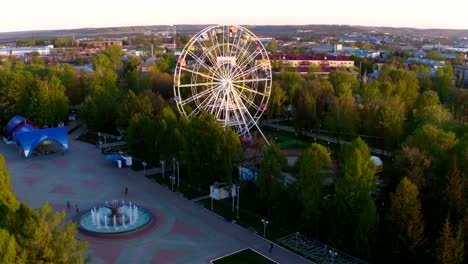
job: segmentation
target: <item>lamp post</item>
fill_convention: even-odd
[[[173,175],[169,178],[171,179],[172,191],[174,191],[174,186],[176,177]]]
[[[176,163],[177,171],[177,188],[179,188],[180,182],[180,175],[179,166],[179,162],[177,159]]]
[[[172,163],[173,167],[172,174],[175,175],[175,157],[172,158]]]
[[[336,249],[331,248],[333,249],[331,249],[328,251],[331,257],[331,264],[334,264],[334,259],[336,255],[337,257],[338,253],[334,250]]]
[[[262,224],[263,222],[264,228],[264,237],[266,237],[266,227],[269,223],[269,221],[268,220],[264,218],[264,219],[261,220]]]
[[[146,175],[146,167],[147,163],[144,161],[143,160],[142,164],[144,168],[144,175]]]
[[[240,184],[238,184],[237,187],[237,219],[239,219],[239,206],[240,190]]]
[[[164,181],[165,175],[165,161],[163,160],[160,161],[162,168],[162,175]]]

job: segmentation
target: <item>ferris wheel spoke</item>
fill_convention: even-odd
[[[189,87],[206,86],[215,85],[219,85],[222,83],[218,82],[210,82],[206,83],[201,83],[185,84],[178,85],[176,86],[182,88]]]
[[[238,107],[237,111],[238,110],[242,120],[243,120],[244,125],[248,126],[247,123],[247,119],[244,114],[244,111],[241,111],[245,108],[245,104],[242,103],[242,99],[240,97],[238,93],[234,92],[233,93],[233,97],[235,102]]]
[[[185,105],[191,102],[199,99],[211,93],[216,88],[211,88],[207,89],[188,98],[180,102],[181,105]]]
[[[242,83],[250,83],[267,81],[271,81],[271,78],[259,78],[257,79],[252,79],[240,80],[236,80],[232,81],[233,84]]]
[[[181,70],[189,72],[193,74],[201,76],[207,78],[221,82],[222,80],[213,76],[211,76],[204,74],[200,72],[194,71],[190,69],[184,67],[180,67]]]
[[[210,53],[210,49],[204,42],[200,42],[200,41],[201,40],[197,39],[198,44],[201,46],[202,46],[202,50],[205,49],[204,51],[207,50],[204,53],[205,57],[210,61],[213,66],[217,65],[216,64],[216,61],[211,52]]]
[[[256,50],[254,53],[250,54],[247,56],[245,58],[239,65],[239,68],[243,69],[245,67],[256,60],[257,56],[262,55],[262,51],[260,50]]]
[[[253,118],[244,102],[241,97],[242,97],[242,94],[236,93],[234,93],[234,95],[236,99],[236,103],[238,104],[240,113],[241,114],[243,118],[246,131],[250,130],[249,129],[248,125],[250,122],[250,121],[256,124],[256,122],[254,118]],[[249,122],[246,121],[249,119]],[[244,114],[247,113],[247,115]]]
[[[208,66],[202,59],[192,52],[190,51],[188,51],[188,53],[191,57],[195,59],[195,61],[206,69],[215,76],[219,77],[217,71],[216,73],[213,69],[213,67]]]
[[[244,101],[242,102],[244,102],[249,106],[253,107],[256,111],[262,111],[262,109],[253,102],[253,98],[249,98],[244,94],[239,92],[239,93],[236,94]]]
[[[197,105],[195,109],[187,116],[190,117],[191,117],[195,115],[198,115],[202,109],[206,108],[205,107],[209,102],[212,98],[213,97],[206,97],[201,103]]]
[[[263,67],[263,65],[259,64],[250,69],[244,72],[242,72],[238,74],[233,76],[232,79],[237,79],[235,80],[242,78],[243,78],[257,71],[258,70],[262,69]]]
[[[250,88],[235,84],[232,85],[238,89],[252,93],[254,93],[262,96],[266,96],[266,94],[255,90]]]

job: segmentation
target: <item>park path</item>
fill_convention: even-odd
[[[316,138],[320,140],[341,145],[350,144],[351,142],[344,140],[324,135],[314,133],[310,132],[306,132],[302,134],[308,137]],[[297,133],[296,131],[293,127],[284,125],[274,124],[280,121],[286,121],[282,119],[273,119],[262,123],[262,126],[266,126],[272,128],[293,133]],[[382,149],[377,148],[369,147],[369,151],[372,153],[385,156],[390,157],[392,156],[391,152],[382,150]]]

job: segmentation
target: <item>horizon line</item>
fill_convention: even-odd
[[[135,27],[141,27],[164,26],[198,26],[221,25],[231,25],[254,26],[269,26],[273,27],[282,26],[337,26],[360,27],[385,28],[398,29],[405,29],[428,30],[440,30],[463,31],[468,31],[468,29],[456,28],[421,27],[399,26],[372,26],[368,25],[348,24],[322,24],[318,23],[316,24],[312,23],[302,24],[253,24],[249,23],[241,24],[229,24],[207,23],[183,23],[179,24],[159,24],[137,25],[114,26],[90,27],[62,28],[38,29],[25,30],[7,31],[0,31],[0,34],[5,34],[22,33],[33,32],[56,31],[62,31],[92,29],[124,28]]]

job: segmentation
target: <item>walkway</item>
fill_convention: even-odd
[[[305,132],[307,133],[303,133],[303,135],[310,137],[316,138],[320,140],[333,143],[342,145],[346,144],[350,144],[350,142],[345,140],[339,140],[336,138],[330,137],[325,135],[315,134],[317,133]],[[289,132],[296,133],[296,131],[293,127],[282,125],[273,123],[279,121],[274,119],[262,123],[262,126],[265,126],[285,131]],[[385,156],[390,157],[392,156],[391,152],[382,150],[377,148],[369,147],[369,151],[372,153]],[[281,121],[285,121],[283,120],[278,120]]]
[[[252,248],[267,255],[279,263],[311,263],[303,258],[277,246],[271,254],[267,253],[267,241],[253,233],[227,221],[193,202],[146,178],[140,172],[112,167],[104,158],[99,149],[92,145],[72,140],[81,131],[76,131],[69,136],[69,152],[63,156],[57,155],[34,157],[27,160],[18,155],[14,146],[0,143],[0,154],[4,155],[12,176],[11,181],[18,199],[35,208],[48,201],[55,211],[66,210],[70,220],[76,213],[72,210],[67,210],[66,205],[67,200],[82,211],[106,200],[116,199],[129,200],[138,205],[143,205],[156,213],[156,227],[141,234],[119,239],[106,239],[92,237],[79,233],[78,238],[89,241],[92,263],[161,263],[208,263],[213,259],[247,247]],[[128,196],[123,192],[128,187]]]

